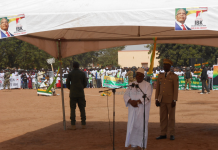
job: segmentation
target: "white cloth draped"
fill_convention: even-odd
[[[126,91],[124,95],[124,99],[126,106],[127,108],[128,106],[128,118],[127,131],[126,138],[125,147],[129,147],[127,146],[132,145],[143,147],[143,124],[144,110],[143,106],[145,106],[145,148],[147,147],[148,127],[149,114],[150,110],[151,100],[152,92],[153,90],[151,84],[143,80],[141,83],[137,83],[137,81],[130,83],[130,85],[133,83],[138,84],[139,86],[146,95],[147,93],[147,96],[149,100],[146,99],[144,105],[144,100],[142,97],[143,95],[140,89],[133,88],[129,87]],[[138,107],[134,107],[132,106],[128,103],[129,99],[134,100],[141,100],[142,104],[138,104],[140,105]]]

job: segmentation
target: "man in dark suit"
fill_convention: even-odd
[[[206,95],[207,94],[211,93],[210,92],[210,91],[207,85],[206,86],[206,81],[208,78],[207,74],[207,70],[205,66],[206,65],[202,65],[202,71],[201,75],[202,87],[202,92],[199,94],[204,94],[206,93],[204,93],[204,88],[205,88],[207,92]]]
[[[187,17],[187,13],[186,10],[185,10],[181,8],[181,9],[178,10],[176,14],[175,31],[176,30],[191,30],[185,23]]]
[[[75,130],[76,128],[76,115],[75,113],[76,105],[77,103],[80,110],[81,118],[81,120],[82,128],[85,129],[86,127],[86,116],[85,112],[86,102],[85,98],[84,89],[87,85],[87,79],[84,72],[80,71],[79,68],[79,64],[78,62],[74,62],[73,65],[73,71],[71,71],[68,75],[66,83],[67,88],[70,90],[70,99],[71,117],[71,125],[70,129]]]
[[[0,22],[1,23],[0,26],[1,30],[0,28],[0,39],[3,38],[4,38],[15,36],[8,31],[9,25],[8,20],[6,18],[2,18]]]

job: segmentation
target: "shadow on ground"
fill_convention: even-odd
[[[64,131],[62,122],[59,122],[50,126],[31,132],[25,134],[9,140],[0,143],[0,149],[3,150],[112,150],[112,122],[110,125],[110,132],[109,129],[109,122],[87,122],[87,129],[81,129],[80,123],[77,123],[77,130],[70,130]],[[148,150],[202,150],[216,150],[218,146],[218,124],[184,123],[176,123],[176,141],[171,141],[168,139],[170,138],[158,141],[154,138],[159,135],[159,123],[149,123],[149,131],[148,146]],[[125,150],[128,149],[124,147],[125,142],[126,130],[127,122],[116,122],[115,143],[115,150]],[[71,122],[67,122],[67,126],[69,126]]]

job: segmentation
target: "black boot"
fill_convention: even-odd
[[[156,138],[157,140],[162,139],[166,139],[168,137],[166,135],[162,135]]]

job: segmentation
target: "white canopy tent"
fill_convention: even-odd
[[[57,0],[18,0],[8,0],[0,3],[0,18],[3,17],[12,15],[25,14],[27,35],[17,36],[15,37],[34,45],[45,51],[49,54],[56,58],[63,58],[82,53],[92,51],[96,51],[101,49],[125,45],[146,44],[153,43],[153,37],[157,37],[157,43],[170,43],[191,44],[213,46],[218,47],[218,18],[218,0],[185,0],[181,1],[171,0],[154,0],[150,1],[140,0],[68,0],[61,1]],[[186,8],[189,7],[208,7],[208,11],[206,15],[208,30],[174,31],[175,21],[175,8]],[[62,95],[63,112],[64,108],[63,94]],[[65,121],[65,114],[64,116],[64,123]]]
[[[27,27],[27,35],[17,37],[17,38],[30,43],[45,51],[56,58],[58,57],[58,52],[56,44],[56,40],[61,40],[61,54],[62,58],[68,57],[77,54],[112,47],[126,45],[151,43],[153,42],[152,37],[158,37],[157,43],[170,43],[193,44],[198,44],[212,46],[218,46],[217,40],[218,20],[218,0],[184,0],[180,2],[173,0],[154,0],[150,1],[140,0],[109,0],[67,0],[63,1],[53,0],[33,0],[29,1],[23,0],[9,0],[0,3],[0,17],[21,14],[25,14]],[[175,21],[175,8],[186,8],[188,7],[208,7],[207,18],[207,25],[210,30],[180,31],[174,31]]]

